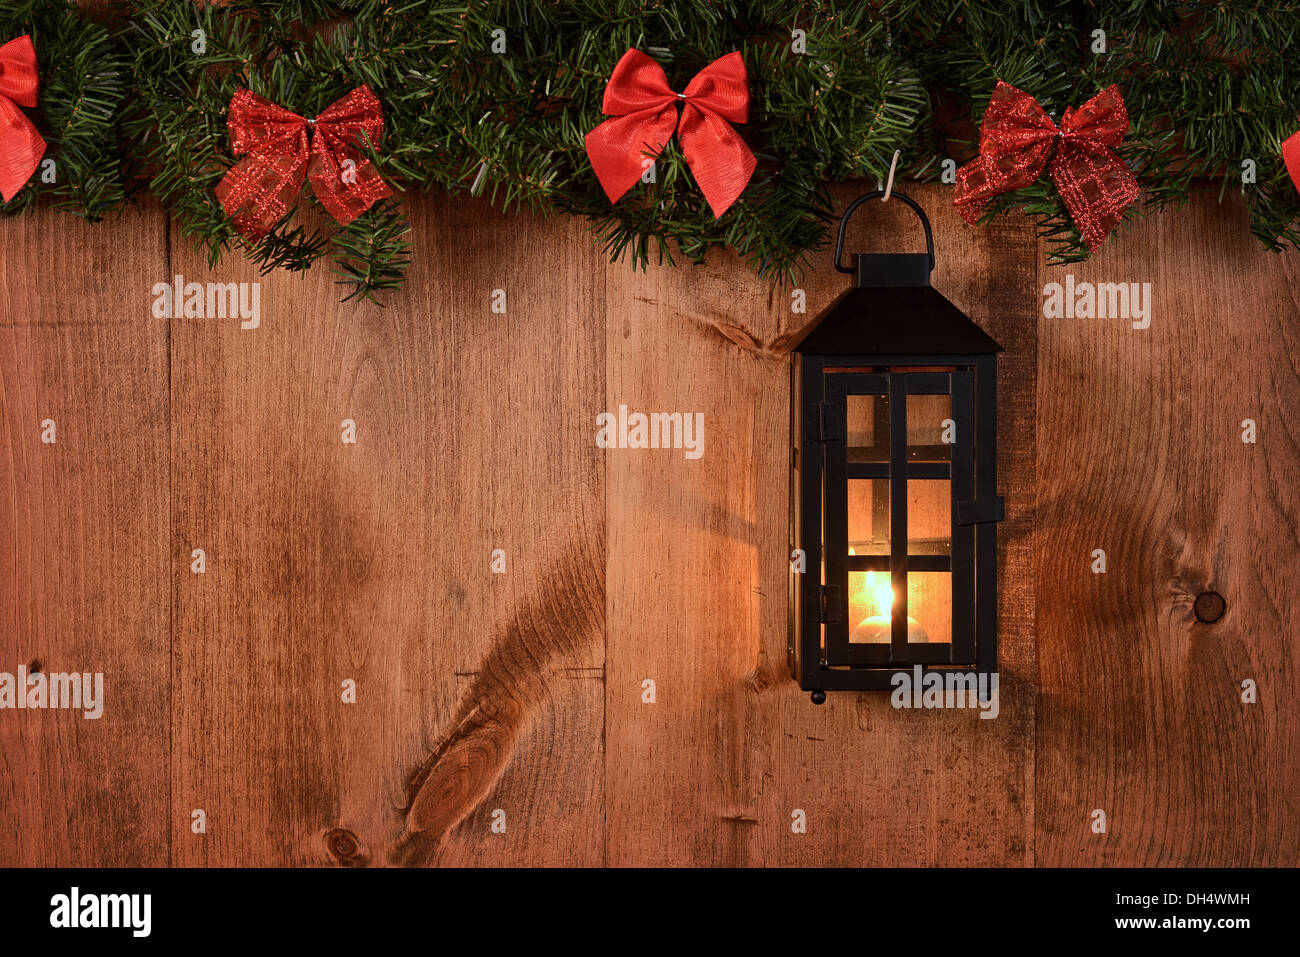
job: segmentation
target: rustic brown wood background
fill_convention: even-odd
[[[580,222],[501,213],[478,201],[423,198],[411,204],[416,252],[407,287],[385,306],[342,304],[328,269],[262,278],[262,328],[243,332],[237,320],[154,319],[149,289],[160,280],[258,281],[256,270],[234,255],[212,271],[153,207],[94,228],[50,211],[0,223],[0,670],[105,671],[108,704],[97,722],[73,712],[0,711],[0,864],[157,865],[771,865],[1300,864],[1300,716],[1295,699],[1300,601],[1300,334],[1297,256],[1264,254],[1249,235],[1240,203],[1203,200],[1128,228],[1086,266],[1049,268],[1030,224],[1007,216],[986,229],[961,225],[939,186],[911,190],[933,212],[938,260],[934,283],[1008,348],[1001,365],[1001,714],[893,711],[885,694],[835,694],[817,709],[785,669],[787,375],[783,343],[843,285],[824,253],[806,282],[809,316],[726,255],[699,269],[610,266]],[[1080,280],[1153,282],[1156,308],[1148,331],[1114,319],[1041,319],[1041,287],[1069,270]],[[705,454],[597,449],[594,416],[619,406],[705,413]],[[899,204],[873,208],[856,231],[860,249],[919,243],[913,220]],[[1214,625],[1196,623],[1190,604],[1206,588],[1226,596],[1228,615]],[[1107,550],[1108,574],[1091,574],[1092,549]],[[1258,444],[1240,441],[1242,419],[1257,420]],[[355,679],[359,703],[342,704],[340,682]],[[190,572],[192,549],[206,549],[207,574]],[[44,418],[57,420],[57,445],[41,444]],[[342,419],[357,422],[357,445],[340,442]],[[492,290],[506,289],[508,313],[490,312]],[[1245,678],[1258,682],[1258,704],[1241,703]],[[808,833],[791,833],[792,810],[806,811]],[[191,832],[194,808],[207,811],[208,833]],[[1107,812],[1108,833],[1091,832],[1093,809]],[[490,571],[495,548],[507,553],[507,574]],[[643,679],[656,681],[657,703],[642,704]],[[506,834],[491,832],[493,810],[506,812]]]

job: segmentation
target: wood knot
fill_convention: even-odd
[[[332,856],[345,866],[361,866],[366,864],[361,852],[360,842],[355,834],[346,828],[336,827],[326,832],[324,836],[325,845]]]
[[[40,673],[42,666],[40,659],[33,659],[28,666],[28,672],[32,674]]]
[[[1212,591],[1206,591],[1197,596],[1194,602],[1193,610],[1197,620],[1203,623],[1214,623],[1220,620],[1226,612],[1226,601],[1219,593]]]
[[[760,695],[769,690],[773,684],[773,677],[770,671],[764,667],[759,667],[745,677],[745,681],[747,688],[752,692]]]
[[[761,695],[772,687],[775,682],[774,676],[768,666],[766,653],[760,652],[758,661],[755,667],[744,679],[745,685],[750,691]]]
[[[790,352],[789,344],[793,338],[788,334],[780,335],[766,343],[742,327],[720,319],[703,320],[713,330],[740,348],[765,358],[782,358]]]

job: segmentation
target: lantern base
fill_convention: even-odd
[[[820,705],[826,701],[826,691],[818,689],[811,692],[810,697],[813,704]]]

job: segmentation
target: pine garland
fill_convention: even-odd
[[[27,211],[39,195],[52,197],[54,206],[96,222],[123,200],[122,156],[117,143],[117,125],[128,82],[124,52],[114,43],[109,29],[87,17],[76,8],[58,0],[29,0],[0,4],[0,44],[27,33],[34,39],[40,82],[37,110],[28,112],[47,145],[42,166],[23,189],[2,207],[6,215]],[[52,168],[43,165],[52,160]]]
[[[384,105],[385,142],[370,155],[398,191],[466,190],[501,203],[585,217],[614,258],[699,261],[713,248],[728,247],[775,282],[796,278],[809,253],[826,242],[833,212],[826,184],[849,178],[883,179],[897,148],[900,177],[950,182],[953,167],[974,157],[980,118],[998,78],[1022,88],[1057,118],[1113,82],[1123,91],[1132,125],[1119,153],[1138,176],[1146,209],[1183,201],[1195,189],[1241,190],[1249,207],[1252,231],[1269,249],[1300,246],[1300,197],[1280,157],[1280,144],[1299,124],[1300,7],[1291,1],[1214,4],[1141,0],[877,0],[867,3],[712,0],[486,0],[439,3],[387,0],[194,3],[189,0],[149,0],[128,4],[115,36],[62,3],[5,3],[0,41],[28,30],[36,34],[42,79],[41,112],[61,169],[57,184],[34,183],[5,209],[24,208],[43,190],[92,220],[122,199],[121,162],[169,208],[185,233],[215,261],[229,246],[241,246],[265,268],[304,269],[327,254],[352,295],[370,296],[401,283],[412,245],[399,194],[345,227],[301,212],[313,203],[306,185],[299,206],[260,243],[241,239],[213,197],[213,188],[232,164],[225,118],[230,97],[241,85],[308,117],[362,82],[370,85]],[[678,90],[703,66],[731,50],[741,50],[751,82],[750,122],[739,130],[760,162],[747,190],[720,219],[713,218],[674,139],[656,161],[654,178],[611,205],[591,172],[582,137],[602,121],[601,98],[616,61],[631,46],[655,56]],[[1088,251],[1047,176],[991,202],[986,216],[1017,208],[1033,218],[1058,263],[1085,258]]]
[[[123,128],[139,146],[135,159],[150,173],[150,189],[174,212],[182,231],[215,263],[227,247],[240,244],[265,269],[304,270],[333,250],[336,270],[353,295],[372,297],[376,291],[400,286],[408,258],[407,226],[399,203],[383,202],[331,236],[293,222],[311,186],[305,182],[299,201],[263,240],[253,242],[240,237],[214,195],[214,188],[233,164],[225,118],[230,98],[241,86],[310,118],[358,84],[370,82],[379,94],[395,85],[394,58],[386,58],[387,74],[381,79],[374,63],[386,45],[388,21],[375,3],[368,19],[314,31],[341,11],[333,4],[305,2],[274,4],[236,2],[221,8],[198,8],[187,2],[140,2],[123,35],[131,55],[136,97]],[[402,134],[415,128],[419,118],[385,104],[386,153],[375,159],[392,181],[411,180],[393,160],[402,155]]]

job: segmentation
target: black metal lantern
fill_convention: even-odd
[[[892,193],[920,216],[928,246],[925,254],[856,254],[852,268],[841,264],[847,221],[862,203],[883,195],[879,190],[860,197],[847,208],[840,225],[834,260],[839,271],[856,274],[856,284],[833,302],[797,341],[792,361],[791,565],[789,655],[792,674],[819,704],[828,690],[888,689],[899,670],[996,673],[996,523],[1003,519],[1003,502],[996,492],[996,355],[1002,348],[929,284],[935,260],[930,223],[912,199]]]

